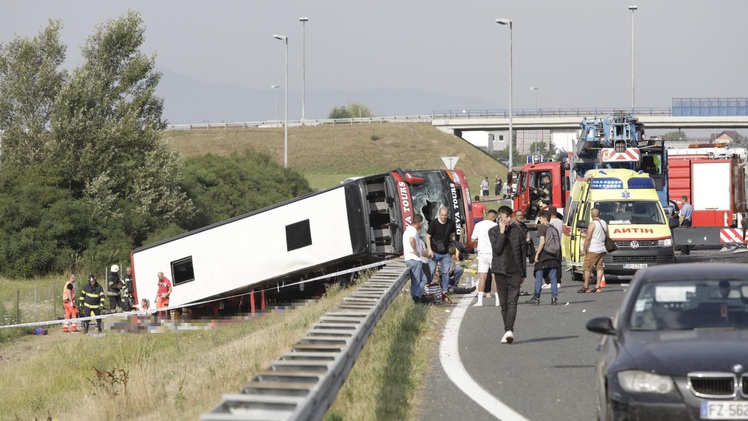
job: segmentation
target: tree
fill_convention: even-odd
[[[352,103],[346,106],[335,107],[329,114],[327,118],[332,119],[355,118],[363,118],[372,117],[373,115],[369,109],[365,106],[361,104],[356,103]]]
[[[167,123],[162,119],[163,99],[155,96],[155,89],[162,75],[155,70],[155,57],[147,57],[139,51],[145,39],[143,22],[137,12],[129,12],[98,27],[82,49],[83,63],[73,71],[70,80],[61,91],[52,116],[53,149],[55,158],[52,162],[68,183],[74,197],[83,198],[95,206],[96,223],[102,226],[119,225],[136,240],[145,238],[147,231],[191,216],[194,206],[179,187],[181,175],[179,159],[166,148],[160,137]],[[129,223],[123,221],[123,208],[128,210]]]
[[[3,131],[0,154],[2,166],[15,165],[21,166],[43,161],[50,142],[50,134],[48,128],[53,105],[67,78],[67,72],[59,69],[65,58],[66,47],[59,41],[60,22],[50,20],[48,26],[32,39],[16,38],[9,43],[0,45],[0,131]]]
[[[543,157],[545,161],[547,161],[555,158],[557,154],[557,150],[554,144],[551,142],[538,141],[531,144],[529,149],[532,155],[539,155]]]
[[[688,141],[689,139],[685,133],[679,130],[680,131],[677,131],[669,132],[662,136],[667,145],[667,142],[675,142],[673,141],[681,142]]]
[[[249,150],[243,155],[234,155],[223,157],[211,154],[185,159],[185,177],[183,183],[183,188],[196,206],[196,215],[185,228],[193,229],[234,217],[308,193],[312,191],[307,181],[301,174],[277,164],[270,156]]]

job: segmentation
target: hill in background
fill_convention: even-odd
[[[478,192],[480,180],[487,175],[492,184],[497,173],[506,180],[507,168],[469,143],[455,136],[444,133],[427,123],[384,123],[378,124],[331,125],[288,127],[288,166],[303,174],[315,189],[328,188],[349,177],[364,176],[381,173],[397,168],[408,169],[430,169],[445,168],[441,156],[458,156],[459,160],[454,168],[464,170],[468,177],[473,195]],[[164,132],[164,138],[173,149],[187,157],[210,153],[224,156],[252,149],[266,153],[282,165],[284,158],[284,128],[248,128],[244,129],[219,129]]]

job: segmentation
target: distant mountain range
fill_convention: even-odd
[[[189,76],[162,70],[163,76],[157,90],[157,94],[165,99],[164,117],[172,124],[183,124],[187,123],[261,121],[276,119],[276,89],[269,88],[258,90],[230,84],[210,83]],[[480,99],[465,97],[457,97],[411,89],[378,89],[359,92],[348,92],[334,89],[320,90],[311,90],[307,88],[306,94],[305,115],[306,119],[325,119],[334,107],[357,103],[367,106],[376,116],[427,115],[437,110],[478,109],[497,109],[496,105]],[[289,120],[301,119],[301,93],[297,91],[289,91]],[[281,121],[284,117],[284,91],[282,87],[277,90],[277,116]]]

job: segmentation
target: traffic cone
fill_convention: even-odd
[[[603,274],[600,284],[600,287],[604,287],[608,286],[606,284],[605,275]]]

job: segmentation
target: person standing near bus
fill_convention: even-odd
[[[103,288],[97,281],[94,274],[90,274],[88,279],[89,281],[83,288],[79,300],[79,307],[83,307],[83,317],[101,316],[105,307],[105,296]],[[98,329],[98,333],[102,334],[102,319],[97,317],[96,321]],[[87,320],[83,322],[84,329],[84,333],[87,335],[90,321]]]
[[[170,280],[164,276],[163,272],[158,272],[158,278],[156,302],[156,308],[167,308],[169,305],[169,298],[173,288]],[[166,315],[166,311],[160,311],[158,315],[164,316]]]
[[[484,204],[480,202],[480,197],[476,195],[472,204],[471,203],[472,211],[472,215],[474,220],[474,224],[478,223],[485,219],[486,215],[486,208]]]
[[[431,274],[435,273],[437,262],[441,262],[442,267],[450,268],[451,262],[451,257],[448,251],[448,247],[455,238],[456,228],[453,220],[448,217],[449,213],[448,209],[443,206],[440,208],[438,217],[430,222],[427,232],[426,243],[431,260],[430,264]],[[442,287],[445,292],[449,288],[449,274],[445,271],[442,275]]]

